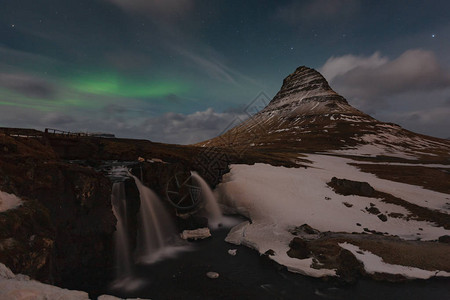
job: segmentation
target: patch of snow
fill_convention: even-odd
[[[22,275],[15,275],[5,265],[0,263],[0,299],[49,299],[72,300],[88,300],[89,296],[86,292],[63,289],[55,286],[44,284],[38,281],[30,280],[28,276]]]
[[[237,253],[237,249],[229,249],[228,252],[228,254],[232,256],[236,256]]]
[[[0,191],[0,212],[4,212],[10,209],[14,209],[21,205],[23,201],[18,197],[15,195]]]
[[[215,279],[219,278],[219,273],[215,272],[207,272],[206,275],[208,278]]]
[[[285,128],[283,129],[279,129],[272,131],[275,132],[282,132],[291,130],[291,128]]]
[[[211,235],[209,228],[205,227],[206,228],[200,228],[193,230],[185,230],[180,234],[181,238],[185,240],[189,239],[193,239],[195,240],[200,239],[204,239],[210,237]]]
[[[370,274],[379,273],[393,274],[397,275],[401,275],[407,278],[428,279],[432,277],[450,277],[450,272],[440,271],[437,270],[433,271],[425,270],[414,267],[399,265],[394,265],[386,263],[382,260],[382,258],[368,251],[362,250],[359,247],[349,243],[345,242],[346,243],[339,243],[339,246],[349,251],[360,261],[364,264],[365,271]]]
[[[336,276],[336,270],[332,269],[316,269],[311,267],[312,263],[312,258],[300,260],[301,259],[292,258],[287,255],[287,251],[290,249],[289,244],[294,236],[289,232],[287,227],[273,223],[255,222],[251,222],[245,221],[232,229],[225,240],[230,243],[238,245],[243,245],[256,250],[261,254],[263,254],[269,250],[274,250],[274,255],[269,256],[270,258],[278,263],[287,267],[289,271],[313,277]]]

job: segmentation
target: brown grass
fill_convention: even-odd
[[[373,174],[380,178],[414,185],[421,186],[428,189],[443,193],[450,194],[450,164],[448,169],[417,166],[407,166],[375,164],[369,164],[351,163],[351,165],[358,167],[361,171]]]

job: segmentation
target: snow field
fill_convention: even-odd
[[[347,165],[354,160],[331,156],[310,154],[306,158],[314,163],[309,169],[278,167],[265,164],[245,165],[232,165],[230,173],[226,174],[216,190],[222,204],[233,207],[240,213],[250,218],[252,223],[246,222],[237,226],[229,233],[227,241],[248,246],[255,249],[262,254],[271,249],[276,252],[272,259],[286,266],[292,271],[316,277],[334,274],[334,270],[317,270],[310,267],[311,259],[301,260],[288,257],[286,253],[289,249],[289,243],[294,237],[288,230],[296,226],[307,224],[321,231],[346,232],[363,232],[365,228],[398,236],[404,239],[413,240],[419,238],[423,240],[434,240],[443,235],[450,234],[450,231],[429,222],[388,217],[386,222],[381,221],[376,215],[371,214],[364,209],[372,203],[384,214],[392,212],[408,215],[408,211],[403,207],[383,202],[379,199],[357,196],[345,196],[336,194],[327,184],[333,176],[358,181],[366,181],[377,190],[382,191],[416,204],[448,213],[445,204],[449,195],[424,189],[420,187],[377,178],[375,175],[361,172],[355,167]],[[343,202],[350,203],[351,207],[344,206]]]

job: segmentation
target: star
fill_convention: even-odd
[[[15,24],[11,24],[11,27],[14,28],[15,28]]]
[[[290,47],[290,50],[294,50],[294,47]]]
[[[431,37],[434,38],[437,36],[434,34],[432,34]]]

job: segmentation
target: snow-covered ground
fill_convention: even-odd
[[[81,291],[69,290],[46,284],[30,279],[28,276],[20,274],[16,275],[7,267],[4,264],[0,263],[0,299],[9,300],[43,300],[47,299],[52,300],[90,300],[88,293]],[[122,299],[108,295],[103,295],[98,297],[99,300],[119,300]],[[127,300],[133,300],[132,298]]]
[[[77,300],[88,300],[89,296],[86,292],[63,289],[53,286],[45,284],[32,280],[27,276],[20,274],[16,275],[3,264],[0,263],[0,299],[20,300],[25,299],[44,299]]]
[[[317,270],[310,267],[311,261],[291,258],[286,254],[293,236],[288,230],[305,223],[321,231],[348,232],[363,232],[364,228],[399,236],[404,239],[415,240],[419,237],[423,240],[434,240],[443,235],[449,235],[450,231],[429,222],[388,217],[386,223],[364,209],[373,203],[385,216],[392,212],[406,215],[410,213],[403,207],[383,202],[379,199],[356,196],[345,196],[336,194],[327,184],[333,176],[358,181],[366,181],[377,190],[388,193],[418,205],[448,213],[449,209],[446,205],[449,195],[428,190],[417,186],[381,179],[372,174],[362,172],[355,167],[347,164],[355,161],[340,157],[309,154],[306,158],[314,163],[310,168],[295,168],[277,167],[265,164],[245,165],[231,165],[231,171],[223,177],[223,181],[216,189],[221,203],[234,208],[240,213],[250,218],[252,223],[247,222],[236,226],[230,233],[227,240],[233,243],[246,245],[264,253],[271,248],[277,254],[270,257],[292,270],[315,277],[332,274],[333,270]]]
[[[2,212],[6,211],[10,209],[13,209],[17,207],[22,204],[22,200],[18,197],[15,195],[0,191],[0,212]]]
[[[382,258],[368,251],[363,250],[359,248],[359,247],[349,243],[339,243],[339,246],[353,253],[357,259],[363,263],[366,272],[370,274],[379,273],[385,273],[390,274],[401,275],[407,278],[412,278],[427,279],[438,276],[443,277],[450,277],[450,273],[442,271],[430,271],[417,268],[399,265],[394,265],[385,263]]]

